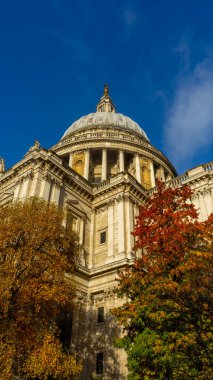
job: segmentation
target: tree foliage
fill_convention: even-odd
[[[140,209],[133,234],[136,240],[135,247],[137,255],[132,268],[127,268],[119,277],[118,295],[121,297],[126,296],[128,301],[121,307],[114,310],[114,314],[117,318],[119,323],[124,326],[125,335],[116,343],[127,351],[128,358],[129,378],[133,380],[166,379],[172,380],[191,379],[206,379],[212,377],[212,338],[211,311],[212,295],[211,291],[212,273],[213,231],[213,215],[204,223],[199,223],[196,210],[190,201],[193,192],[187,187],[176,189],[166,187],[163,183],[158,182],[156,191]]]
[[[74,356],[64,350],[59,340],[59,332],[55,322],[58,311],[64,307],[74,308],[75,287],[74,278],[74,271],[79,250],[77,236],[64,227],[64,213],[54,205],[47,205],[43,200],[32,199],[24,203],[14,203],[0,209],[0,379],[13,379],[14,375],[24,379],[47,379],[49,375],[53,379],[69,379],[71,375],[79,373],[81,367]]]

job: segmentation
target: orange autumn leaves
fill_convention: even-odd
[[[136,240],[135,246],[136,256],[133,267],[120,274],[118,292],[119,296],[127,296],[129,301],[114,311],[119,323],[124,326],[126,333],[124,337],[118,340],[117,344],[125,349],[128,355],[129,379],[135,380],[164,379],[206,379],[212,377],[212,315],[211,311],[212,299],[212,282],[213,224],[213,215],[205,222],[199,223],[197,213],[191,202],[192,192],[189,188],[172,189],[163,184],[158,182],[156,191],[140,209],[133,234]]]
[[[63,226],[64,214],[53,205],[47,205],[43,200],[33,199],[23,203],[15,203],[0,209],[0,342],[0,379],[12,379],[14,375],[19,376],[23,379],[35,377],[39,379],[46,379],[50,374],[54,378],[69,379],[71,375],[79,372],[80,368],[74,356],[64,352],[58,338],[58,331],[55,321],[58,310],[68,305],[74,309],[75,286],[73,274],[78,254],[78,241],[76,236]],[[49,358],[51,365],[48,370],[47,363],[40,358],[45,355],[45,351]],[[57,354],[53,361],[53,353],[57,350]]]

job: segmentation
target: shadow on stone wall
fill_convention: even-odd
[[[97,318],[96,311],[92,310],[92,307],[89,311],[82,305],[81,305],[76,323],[73,331],[72,344],[73,350],[77,351],[83,363],[83,373],[75,380],[102,380],[127,380],[126,355],[124,351],[115,347],[114,340],[122,334],[122,329],[116,325],[114,317],[109,313],[105,316],[104,323],[97,323]],[[96,357],[98,353],[103,353],[104,360],[103,361],[103,375],[96,373]]]

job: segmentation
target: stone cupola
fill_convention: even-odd
[[[116,109],[112,101],[112,100],[109,95],[109,89],[107,84],[105,84],[104,87],[104,94],[101,98],[96,108],[97,112],[116,112]]]

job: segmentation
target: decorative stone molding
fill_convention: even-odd
[[[114,286],[97,293],[94,293],[90,295],[91,300],[94,305],[100,303],[104,303],[107,299],[111,299],[115,297],[115,291],[116,287]]]
[[[76,295],[77,299],[79,302],[85,304],[83,303],[88,303],[90,300],[90,298],[88,293],[78,289],[76,292]]]
[[[95,209],[95,213],[97,214],[100,214],[104,212],[108,209],[108,204],[104,204],[106,205],[98,207]]]
[[[91,294],[91,300],[92,300],[94,304],[102,302],[106,301],[105,300],[105,296],[104,292],[102,292],[95,294]]]

